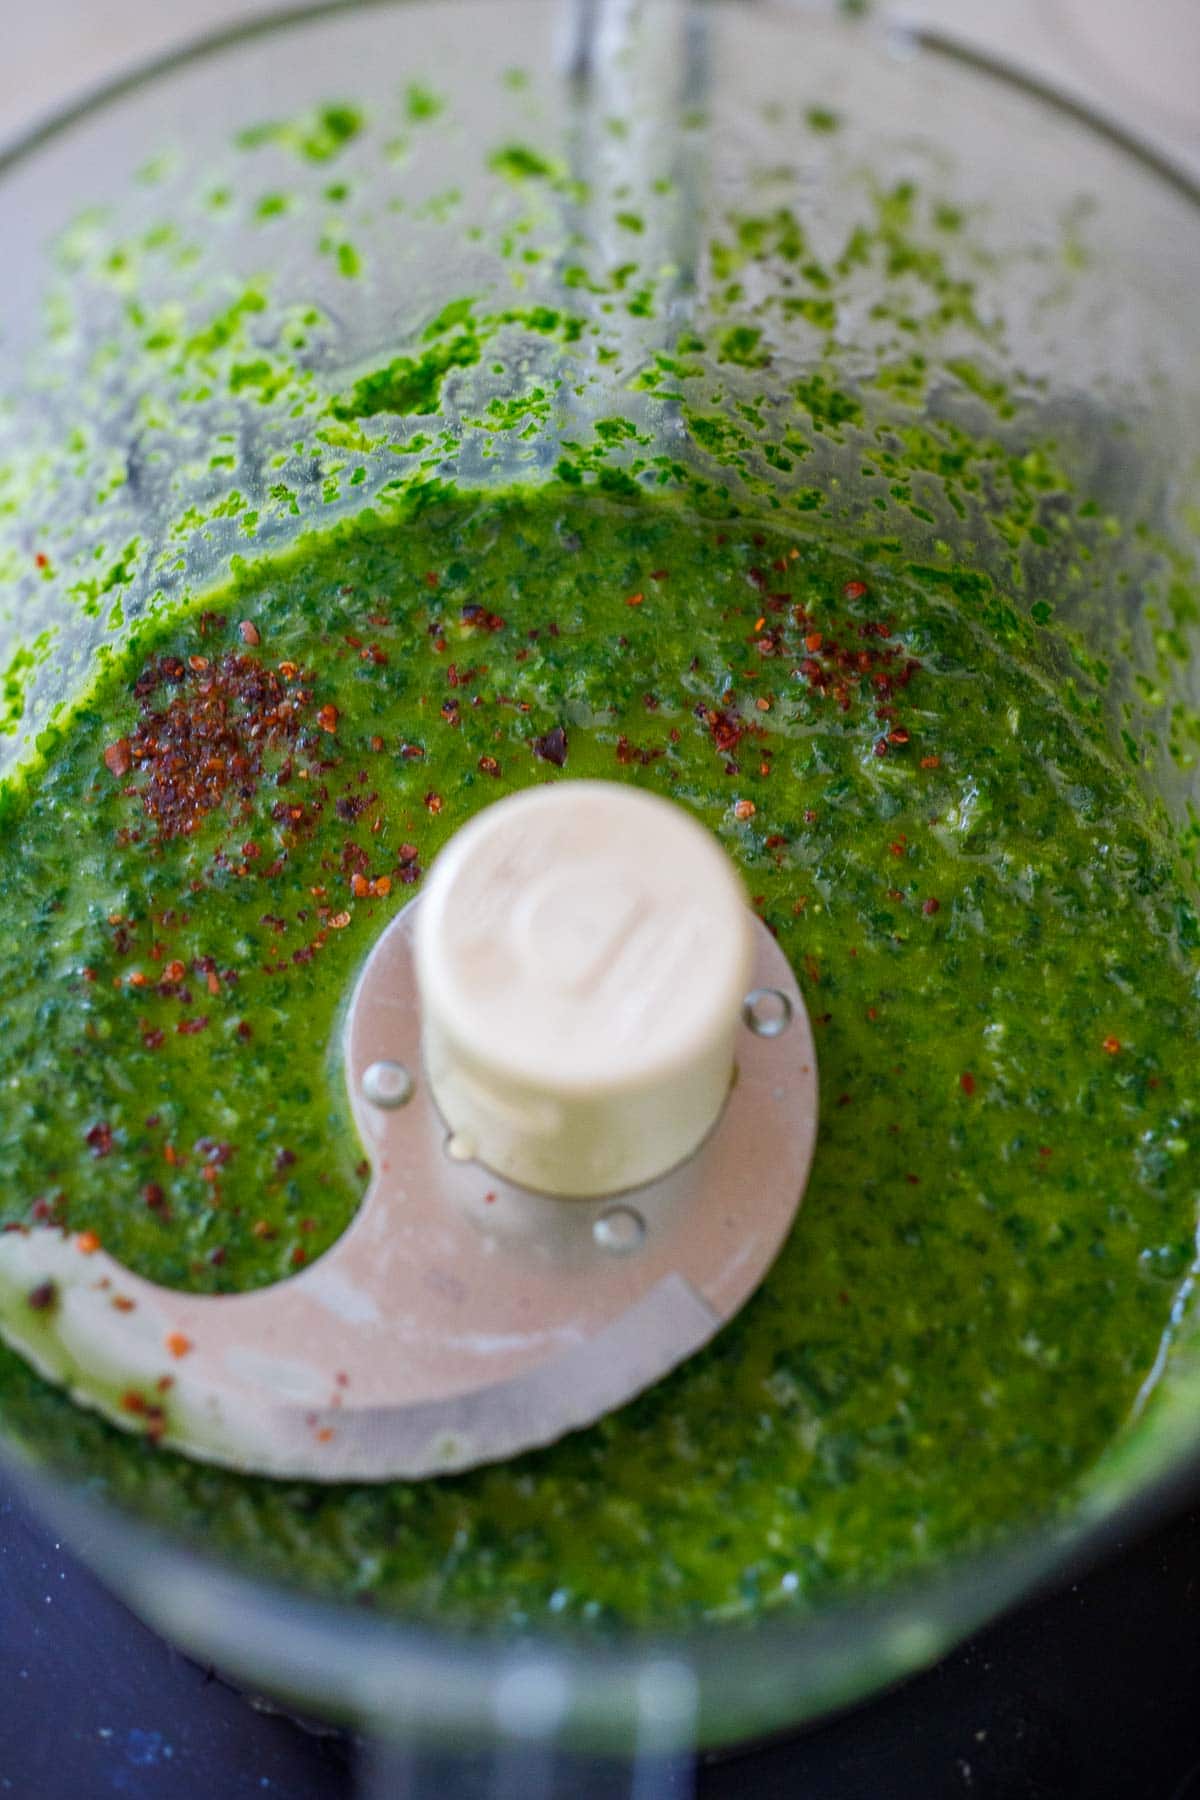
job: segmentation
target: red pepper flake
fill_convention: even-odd
[[[561,726],[555,726],[546,733],[533,739],[531,746],[534,755],[540,759],[560,768],[567,763],[569,745],[565,729]]]
[[[881,758],[887,756],[889,749],[888,740],[885,738],[880,738],[874,744],[873,749],[875,756]]]
[[[968,1097],[973,1096],[976,1090],[976,1082],[972,1072],[966,1071],[960,1074],[959,1083],[962,1093]]]
[[[495,756],[485,755],[479,758],[478,767],[481,772],[493,778],[498,778],[501,773],[501,767]]]
[[[931,916],[940,911],[940,902],[935,896],[930,896],[923,903],[922,911],[927,916]]]
[[[623,732],[618,738],[615,750],[618,763],[623,766],[638,765],[646,767],[665,754],[665,750],[661,747],[639,746],[632,743]]]
[[[428,811],[434,815],[440,814],[444,804],[442,797],[434,790],[425,795],[424,803]]]
[[[754,817],[757,809],[755,803],[748,799],[743,799],[736,802],[733,809],[735,818],[741,821],[745,821]]]
[[[729,755],[736,750],[742,739],[752,727],[728,711],[701,707],[697,711],[708,729],[716,749],[723,755]]]
[[[136,1416],[144,1415],[147,1411],[147,1402],[144,1395],[137,1391],[131,1389],[122,1394],[120,1401],[121,1409],[127,1413]]]
[[[239,633],[244,643],[251,647],[258,647],[261,642],[261,636],[257,627],[252,621],[244,620],[239,625]]]
[[[1122,1048],[1120,1040],[1114,1036],[1110,1035],[1103,1040],[1102,1049],[1111,1056],[1118,1054]]]
[[[164,1189],[156,1182],[150,1182],[145,1184],[142,1190],[142,1198],[146,1206],[151,1210],[161,1210],[165,1201]]]
[[[207,1016],[199,1016],[191,1018],[184,1019],[177,1022],[176,1029],[177,1034],[187,1036],[200,1034],[209,1027],[209,1020]]]
[[[327,703],[320,708],[317,717],[317,721],[321,731],[332,735],[337,731],[339,720],[338,708],[331,703]]]
[[[889,733],[889,742],[900,746],[907,745],[910,740],[910,732],[904,727],[895,727]]]
[[[275,1230],[267,1220],[259,1219],[251,1226],[252,1234],[256,1239],[263,1241],[271,1240],[277,1235]]]
[[[111,1302],[112,1308],[120,1313],[127,1314],[136,1309],[136,1302],[130,1297],[118,1294],[114,1296]]]
[[[426,571],[424,578],[425,582],[428,588],[432,590],[437,588],[439,583],[439,577],[434,571]]]
[[[121,779],[131,770],[133,758],[131,742],[127,737],[122,737],[107,747],[103,753],[103,760],[110,773],[116,779]]]
[[[661,582],[669,579],[669,571],[664,568],[656,570],[650,572],[650,579],[656,582]]]
[[[175,1376],[167,1374],[162,1376],[156,1381],[155,1386],[156,1391],[161,1394],[166,1394],[175,1386]]]
[[[927,755],[920,758],[920,767],[924,769],[933,769],[940,766],[940,757],[936,755]]]
[[[111,1152],[113,1140],[112,1128],[107,1122],[99,1121],[86,1132],[85,1140],[96,1160],[105,1157]]]
[[[27,1305],[36,1312],[45,1312],[53,1309],[57,1303],[58,1291],[56,1284],[52,1281],[45,1281],[34,1288],[27,1294]]]
[[[805,636],[805,644],[806,648],[811,654],[821,649],[824,640],[822,632],[811,632]]]
[[[331,1441],[335,1435],[333,1429],[329,1427],[324,1427],[316,1432],[317,1441],[321,1443],[327,1443]]]
[[[630,607],[639,607],[643,604],[644,598],[643,593],[639,591],[633,595],[626,598],[626,605]]]
[[[44,552],[38,551],[35,555],[34,559],[36,567],[41,570],[46,569],[49,565],[49,558]]]
[[[872,1006],[866,1009],[866,1016],[869,1022],[875,1022],[878,1017],[878,1012],[876,1008]]]
[[[92,1230],[86,1230],[78,1235],[75,1241],[77,1249],[84,1255],[93,1255],[101,1249],[101,1241],[98,1235]]]
[[[169,839],[194,832],[202,818],[218,806],[229,792],[246,800],[262,777],[264,757],[270,746],[288,746],[298,737],[310,696],[303,687],[289,691],[284,682],[299,672],[294,664],[282,663],[277,673],[255,657],[228,650],[211,664],[206,658],[161,656],[149,662],[134,685],[134,695],[142,704],[142,716],[130,744],[132,765],[146,777],[135,790],[145,813],[156,823],[160,838]]]
[[[305,1265],[307,1261],[307,1250],[302,1245],[296,1245],[292,1250],[290,1254],[290,1259],[291,1266],[299,1268]]]

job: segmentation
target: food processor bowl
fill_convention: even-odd
[[[1032,616],[1045,672],[1095,712],[1186,850],[1195,791],[1196,619],[1188,598],[1200,521],[1200,209],[1188,179],[1051,96],[830,5],[383,0],[280,14],[198,45],[85,101],[0,158],[0,227],[8,274],[0,315],[0,767],[14,775],[97,665],[149,620],[249,561],[346,517],[458,488],[565,477],[615,498],[635,487],[679,491],[700,511],[764,511],[936,582],[968,564],[990,630]],[[583,1639],[531,1625],[517,1637],[469,1636],[268,1585],[154,1522],[97,1502],[67,1446],[6,1425],[5,1451],[40,1508],[148,1622],[239,1680],[393,1741],[665,1753],[681,1745],[728,1744],[799,1724],[923,1665],[1037,1582],[1087,1556],[1195,1483],[1200,1471],[1200,1333],[1192,1272],[1180,1284],[1144,1400],[1059,1515],[902,1587],[806,1612],[700,1623],[688,1633]]]

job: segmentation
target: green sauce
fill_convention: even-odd
[[[280,1280],[322,1252],[350,1220],[367,1181],[336,1066],[339,1012],[361,960],[447,836],[478,808],[529,782],[586,777],[628,780],[675,798],[721,837],[801,978],[818,1042],[823,1107],[815,1168],[793,1235],[757,1297],[707,1351],[628,1408],[548,1450],[453,1480],[341,1489],[241,1478],[163,1452],[79,1411],[0,1346],[0,1425],[62,1470],[268,1575],[410,1611],[505,1625],[555,1621],[666,1623],[820,1603],[981,1544],[1066,1502],[1138,1401],[1194,1253],[1195,922],[1170,847],[1155,834],[1128,765],[1106,756],[1027,659],[999,646],[975,608],[969,571],[892,575],[771,522],[698,520],[667,501],[615,501],[553,489],[434,498],[392,524],[372,513],[248,570],[193,612],[140,628],[49,742],[34,774],[0,798],[0,1085],[0,1226],[66,1225],[158,1281],[219,1292]]]

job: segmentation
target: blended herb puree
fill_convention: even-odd
[[[190,612],[138,629],[0,806],[0,1085],[0,1227],[64,1227],[158,1281],[217,1292],[277,1281],[318,1256],[348,1223],[367,1183],[337,1068],[340,1011],[359,963],[445,839],[478,808],[529,782],[585,777],[630,780],[682,802],[726,844],[802,981],[821,1057],[822,1117],[814,1172],[793,1235],[759,1294],[709,1349],[632,1405],[550,1449],[458,1478],[338,1489],[246,1478],[191,1463],[78,1410],[0,1345],[0,1427],[102,1493],[275,1577],[400,1609],[497,1624],[626,1620],[662,1624],[803,1604],[890,1580],[1060,1506],[1138,1403],[1194,1251],[1195,1190],[1190,1161],[1196,922],[1170,847],[1154,830],[1130,768],[1109,757],[1018,648],[1000,648],[962,585],[855,561],[776,522],[698,519],[666,500],[616,501],[553,486],[539,491],[439,495],[392,522],[372,513],[250,568]],[[54,1331],[54,1295],[21,1296]]]

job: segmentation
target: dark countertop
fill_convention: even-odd
[[[874,1702],[789,1742],[706,1764],[695,1774],[701,1800],[962,1800],[1200,1800],[1200,1513],[1199,1509],[1167,1524],[1070,1587],[1043,1597],[982,1633],[933,1670]],[[361,1792],[366,1769],[356,1747],[337,1734],[318,1735],[255,1705],[145,1629],[0,1487],[0,1795],[25,1800],[224,1800],[253,1795],[279,1800],[326,1800]],[[479,1765],[377,1770],[374,1794],[445,1800],[550,1800],[550,1789],[515,1770]],[[556,1770],[555,1789],[580,1800],[635,1793],[638,1800],[687,1800],[692,1774],[685,1766],[644,1772],[636,1789],[622,1772],[573,1763]]]

